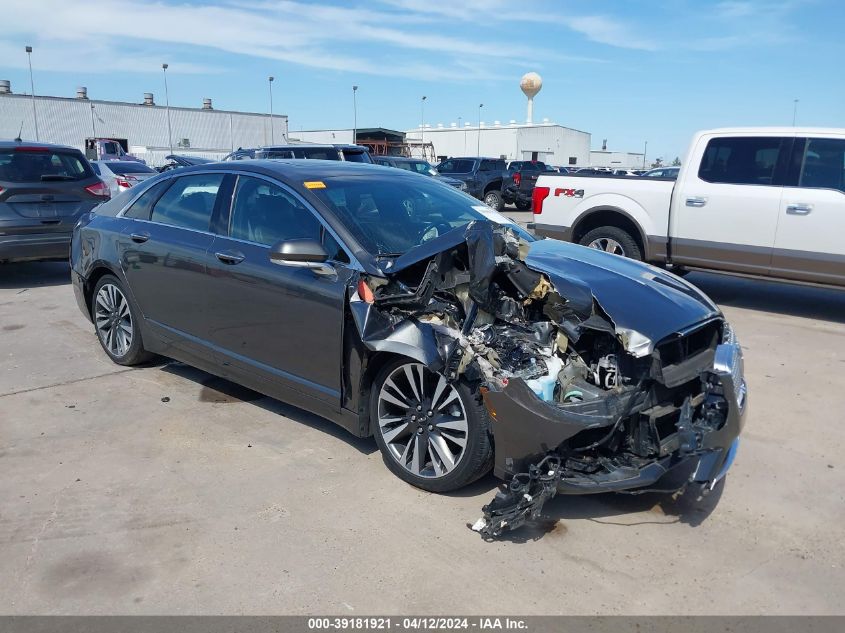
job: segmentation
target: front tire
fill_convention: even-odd
[[[386,466],[396,476],[415,487],[434,492],[446,492],[458,489],[474,481],[488,472],[492,463],[492,448],[488,430],[487,415],[478,392],[463,380],[448,383],[444,377],[427,369],[424,365],[407,359],[398,359],[383,368],[374,381],[370,401],[371,421],[375,438]]]
[[[499,212],[501,212],[504,208],[504,201],[502,196],[500,192],[495,190],[490,190],[484,194],[483,202],[488,206]]]
[[[144,349],[138,322],[138,314],[129,300],[127,293],[119,279],[112,275],[104,275],[95,286],[91,302],[91,313],[98,339],[103,349],[113,362],[120,365],[133,366],[149,360],[153,356]]]
[[[580,240],[579,244],[585,246],[640,261],[643,259],[643,254],[635,239],[626,231],[614,226],[603,226],[594,229],[585,234]]]

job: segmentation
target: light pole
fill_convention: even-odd
[[[793,128],[796,125],[797,111],[799,101],[800,100],[796,98],[794,100],[793,117],[792,124]]]
[[[425,151],[424,132],[425,128],[424,119],[424,104],[428,96],[422,96],[421,99],[421,157],[425,160]]]
[[[647,168],[646,167],[646,162],[647,146],[647,142],[646,140],[644,145],[643,162],[643,169]]]
[[[32,46],[26,46],[25,50],[28,56],[29,71],[31,86],[31,98],[34,121],[35,136],[35,140],[38,141],[39,137],[36,108],[33,77],[31,59],[31,54],[33,50]]]
[[[269,86],[270,108],[270,116],[269,116],[271,136],[271,145],[274,144],[273,116],[273,94],[272,87],[274,79],[274,76],[269,76],[268,79]]]
[[[166,98],[166,108],[168,127],[168,132],[170,152],[171,154],[173,153],[172,132],[169,105],[169,95],[166,75],[166,71],[169,66],[167,63],[163,63],[162,67],[164,75],[164,79]]]
[[[353,144],[357,144],[357,97],[356,97],[358,86],[353,84],[352,88],[353,92]]]
[[[483,103],[479,104],[478,125],[477,151],[477,155],[480,156],[480,147],[481,125],[481,112],[483,107]]]
[[[96,139],[96,133],[94,107],[95,109],[94,103],[90,104],[91,115],[92,127],[92,139]]]
[[[464,148],[463,153],[466,154],[466,132],[464,128]],[[462,125],[462,118],[460,115],[458,118],[458,128],[461,129]]]

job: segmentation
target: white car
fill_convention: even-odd
[[[91,166],[99,177],[109,188],[112,198],[142,181],[157,175],[157,171],[137,161],[90,161]]]
[[[705,131],[695,135],[675,181],[658,177],[611,178],[594,175],[541,175],[533,196],[534,230],[539,235],[561,239],[681,270],[696,268],[845,287],[845,173],[845,129],[792,127],[788,128],[740,128]]]

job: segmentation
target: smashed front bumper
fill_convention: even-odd
[[[595,473],[577,472],[567,467],[567,446],[579,433],[613,426],[631,402],[625,398],[566,409],[541,401],[521,380],[511,381],[502,391],[488,391],[484,396],[485,404],[491,416],[495,443],[494,474],[510,482],[484,510],[484,516],[472,527],[487,537],[494,537],[539,515],[544,503],[556,494],[584,494],[618,491],[650,491],[673,492],[688,486],[698,486],[704,494],[723,478],[733,462],[748,409],[746,384],[744,379],[742,354],[738,343],[717,345],[713,365],[702,378],[709,387],[703,398],[718,404],[725,417],[717,426],[708,426],[693,416],[693,409],[688,400],[678,421],[676,434],[663,440],[659,456],[633,464],[629,462]]]

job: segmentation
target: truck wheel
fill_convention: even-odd
[[[530,210],[532,206],[530,202],[523,202],[521,201],[516,203],[516,206],[518,210],[522,211],[526,211]]]
[[[488,430],[487,413],[477,389],[461,379],[451,384],[441,375],[410,359],[398,359],[384,367],[374,381],[370,405],[371,425],[385,464],[392,473],[411,485],[433,492],[453,491],[474,481],[489,471],[492,463],[492,448]]]
[[[501,212],[504,208],[504,202],[502,196],[500,192],[495,190],[490,190],[484,194],[483,202],[488,206],[492,208],[497,211]]]
[[[624,230],[614,226],[604,226],[593,229],[583,236],[579,242],[581,245],[637,260],[642,261],[643,255],[637,242],[629,233]]]

